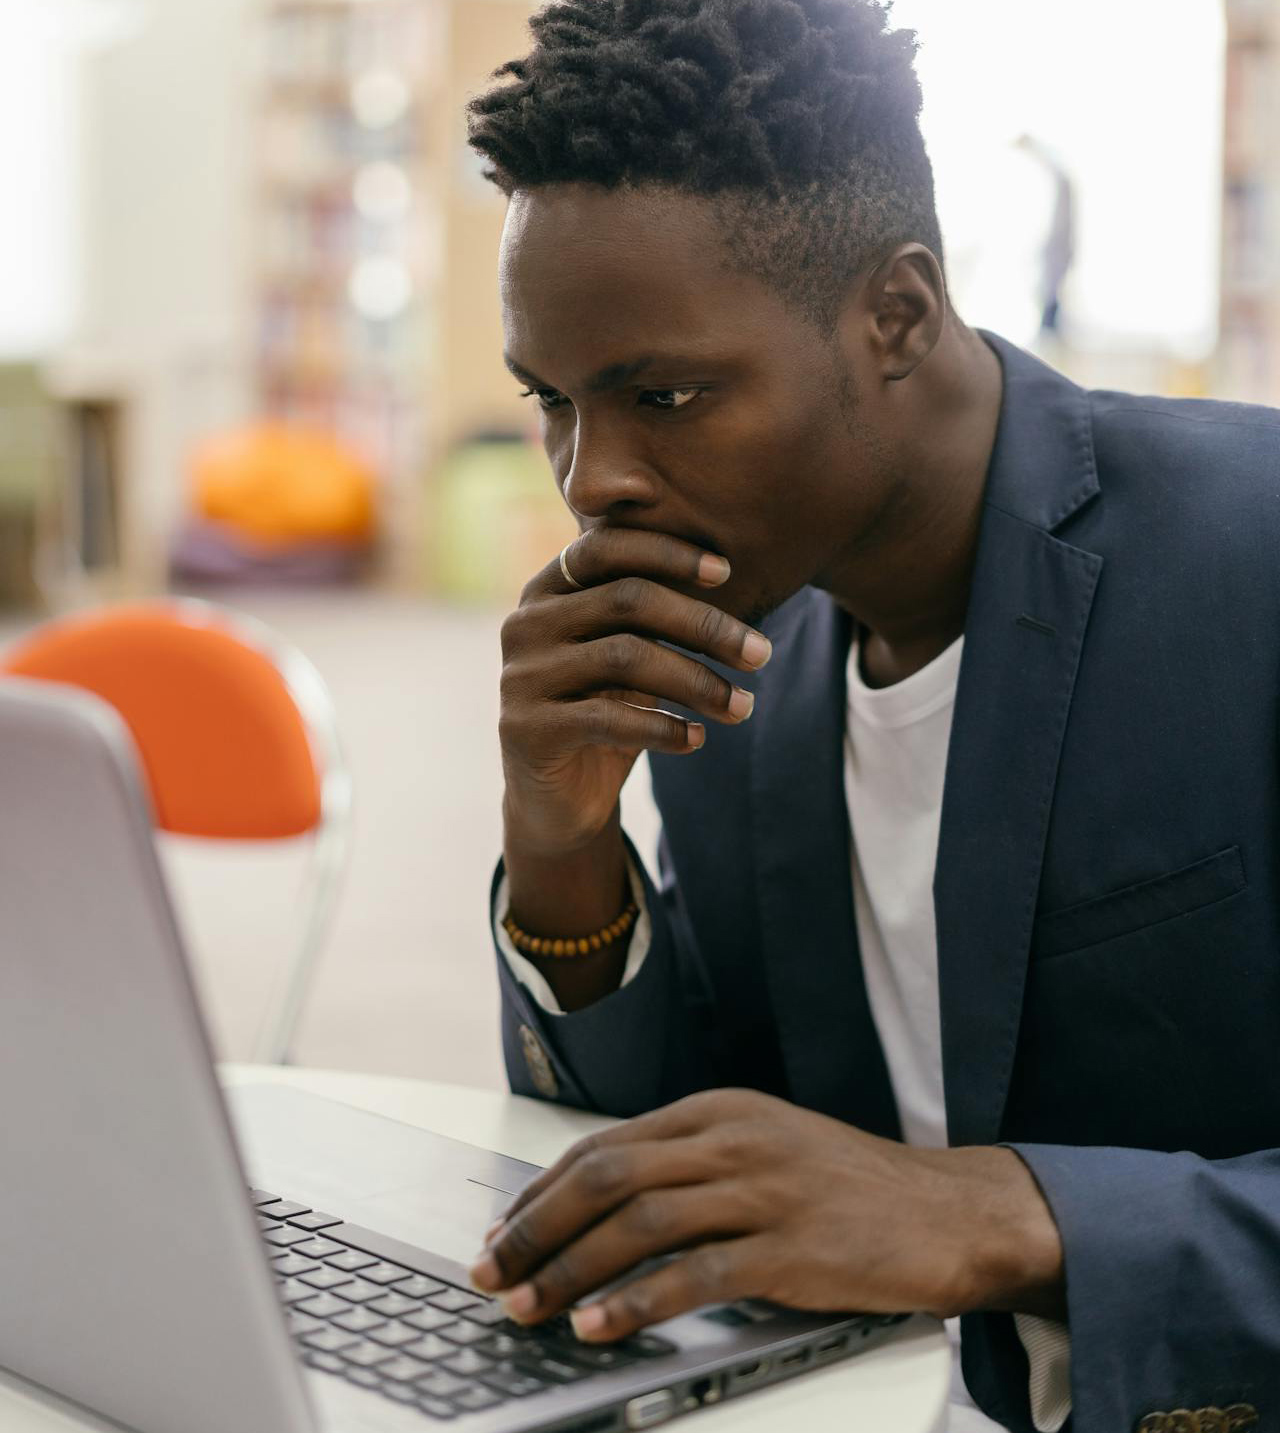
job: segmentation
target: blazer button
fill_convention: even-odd
[[[548,1056],[541,1042],[529,1026],[522,1024],[519,1028],[519,1037],[527,1068],[535,1087],[540,1094],[549,1099],[555,1099],[559,1092],[558,1084]]]

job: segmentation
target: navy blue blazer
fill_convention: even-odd
[[[1011,1143],[1032,1167],[1064,1240],[1075,1433],[1123,1433],[1152,1411],[1253,1403],[1265,1429],[1280,1429],[1280,486],[1280,413],[1252,406],[1086,391],[1002,339],[984,333],[1004,367],[1004,399],[986,489],[947,766],[935,882],[944,1078],[952,1144]],[[664,825],[661,890],[646,883],[654,942],[636,979],[597,1005],[565,1017],[545,1014],[500,961],[505,1052],[513,1090],[537,1095],[519,1026],[537,1033],[565,1100],[620,1115],[641,1112],[708,1085],[756,1086],[884,1136],[900,1133],[862,978],[853,908],[842,746],[849,621],[825,595],[806,589],[766,623],[776,655],[754,679],[756,714],[743,728],[712,728],[699,755],[650,763]],[[964,1375],[975,1400],[1000,1423],[1030,1433],[1026,1357],[1008,1315],[976,1314],[963,1320]]]

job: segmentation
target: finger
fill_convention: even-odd
[[[653,1272],[641,1275],[570,1314],[575,1333],[583,1341],[602,1342],[623,1338],[643,1328],[711,1304],[745,1298],[768,1286],[766,1275],[769,1241],[763,1234],[700,1245]]]
[[[630,752],[647,750],[679,755],[698,750],[705,742],[706,730],[703,724],[660,709],[648,709],[615,700],[600,698],[568,703],[563,706],[564,742],[567,746],[607,746]]]
[[[506,1219],[502,1230],[470,1272],[475,1285],[488,1291],[510,1288],[537,1271],[551,1258],[611,1212],[643,1192],[697,1184],[720,1176],[724,1171],[709,1164],[706,1147],[694,1139],[602,1145],[575,1161],[520,1210]]]
[[[721,586],[731,574],[728,560],[695,544],[668,534],[641,529],[596,527],[581,534],[538,574],[531,585],[544,592],[562,593],[586,587],[629,574],[644,575],[705,588]],[[568,568],[574,583],[565,581],[564,568]]]
[[[705,1101],[695,1096],[682,1099],[583,1137],[568,1148],[560,1158],[524,1187],[507,1208],[498,1224],[506,1223],[563,1176],[575,1163],[596,1151],[618,1145],[679,1138],[699,1131],[706,1127]]]
[[[697,1184],[674,1188],[664,1187],[642,1191],[570,1243],[501,1297],[509,1316],[523,1323],[544,1321],[621,1277],[645,1260],[685,1249],[702,1242],[750,1232],[746,1219],[734,1216],[732,1190],[727,1184]]]
[[[556,616],[564,637],[588,640],[611,634],[640,633],[706,656],[742,670],[757,670],[767,662],[773,650],[768,638],[731,614],[644,577],[628,576],[573,595],[557,605]]]
[[[675,702],[718,722],[734,725],[746,720],[754,709],[755,698],[702,663],[632,632],[622,632],[590,641],[561,646],[534,664],[530,658],[510,665],[506,679],[545,699],[639,690],[653,694],[647,702],[623,701],[637,710],[653,710],[661,700]]]

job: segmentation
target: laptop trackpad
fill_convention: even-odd
[[[484,1231],[538,1171],[538,1167],[282,1085],[235,1086],[225,1092],[250,1181],[255,1185],[467,1265],[481,1247]]]

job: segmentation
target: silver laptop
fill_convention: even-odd
[[[537,1172],[536,1167],[279,1086],[239,1088],[224,1105],[183,949],[156,858],[147,805],[129,735],[111,708],[71,688],[14,679],[0,685],[0,1369],[138,1433],[413,1433],[448,1424],[473,1433],[639,1429],[860,1351],[883,1338],[890,1319],[800,1314],[753,1301],[698,1310],[610,1347],[578,1343],[564,1319],[521,1329],[468,1286],[465,1267],[493,1218]]]

